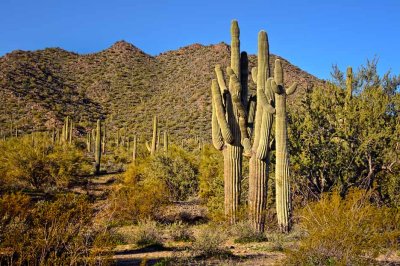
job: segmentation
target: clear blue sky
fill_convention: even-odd
[[[337,0],[333,1],[317,0],[286,1],[282,0],[250,0],[246,1],[204,0],[193,1],[171,0],[116,0],[110,1],[93,0],[0,0],[0,56],[15,49],[29,50],[42,49],[46,47],[59,47],[80,53],[91,53],[107,48],[118,40],[124,39],[152,55],[194,43],[211,44],[222,41],[230,43],[229,31],[231,19],[238,19],[241,30],[242,49],[252,53],[256,52],[258,30],[265,29],[268,33],[272,53],[280,55],[305,70],[321,78],[330,78],[331,64],[338,64],[342,70],[349,65],[356,67],[377,55],[379,59],[379,69],[381,73],[389,69],[395,74],[400,74],[400,0]]]

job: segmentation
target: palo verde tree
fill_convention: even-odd
[[[387,73],[382,77],[377,74],[377,61],[373,60],[361,67],[354,73],[348,69],[346,77],[336,66],[333,70],[333,83],[326,88],[315,88],[307,92],[298,112],[290,114],[290,141],[293,153],[293,159],[296,191],[301,191],[306,198],[312,197],[317,198],[325,191],[331,191],[336,186],[344,196],[351,187],[359,187],[375,191],[382,201],[399,206],[400,171],[399,110],[399,90],[400,78]]]

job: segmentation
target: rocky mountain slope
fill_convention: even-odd
[[[169,51],[154,57],[147,54],[125,41],[119,41],[106,50],[94,54],[81,55],[56,48],[52,48],[36,51],[14,51],[0,58],[0,135],[9,134],[16,131],[20,133],[41,130],[47,130],[62,124],[62,120],[67,114],[84,129],[91,128],[98,117],[106,118],[111,136],[118,128],[126,128],[129,134],[137,133],[147,137],[151,131],[151,118],[156,113],[160,118],[162,130],[168,128],[174,138],[179,139],[201,135],[209,139],[211,114],[210,103],[210,81],[214,76],[214,65],[219,64],[225,66],[229,65],[230,46],[224,43],[207,46],[195,44],[173,51]],[[292,96],[292,102],[298,102],[307,85],[324,86],[322,81],[283,60],[287,83],[291,83],[296,80],[300,84],[297,96]],[[250,58],[250,68],[256,64],[256,58],[253,54]],[[250,83],[250,88],[254,89],[255,85]],[[276,56],[272,56],[271,63],[275,60]]]

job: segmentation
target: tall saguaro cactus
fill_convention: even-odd
[[[237,21],[233,20],[231,26],[231,66],[226,70],[229,77],[229,90],[226,86],[221,68],[218,64],[215,68],[217,79],[212,80],[212,132],[213,144],[218,150],[222,150],[224,158],[224,192],[225,214],[231,223],[235,223],[239,204],[242,174],[242,164],[243,144],[245,151],[249,150],[249,139],[247,135],[245,109],[247,97],[247,91],[243,90],[239,80],[246,78],[242,74],[248,73],[247,69],[242,71],[241,66],[247,66],[247,55],[244,53],[240,54],[240,42],[239,37],[240,33]]]
[[[100,169],[101,151],[101,122],[99,118],[97,121],[96,133],[95,144],[95,173],[98,174],[100,173]]]
[[[285,90],[284,85],[284,76],[281,62],[278,58],[275,62],[274,77],[274,81],[272,81],[272,87],[275,93],[276,123],[276,201],[276,205],[278,224],[282,232],[288,232],[291,227],[291,201],[289,177],[290,177],[289,166],[289,157],[287,139],[287,124],[286,101],[286,96],[294,93],[298,85],[295,83]]]
[[[275,109],[271,105],[275,98],[272,89],[271,79],[267,79],[270,77],[269,56],[269,47],[267,35],[265,31],[260,31],[258,38],[258,67],[252,69],[252,76],[257,85],[257,101],[254,125],[254,137],[249,167],[249,193],[248,198],[250,219],[253,227],[257,232],[264,232],[267,195],[267,187],[268,183],[270,147],[271,136],[271,131]]]

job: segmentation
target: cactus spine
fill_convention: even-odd
[[[247,72],[247,70],[241,70],[241,66],[247,66],[246,62],[241,63],[241,59],[245,61],[248,57],[240,53],[240,42],[239,37],[240,33],[237,21],[233,20],[231,26],[231,67],[226,70],[229,77],[229,90],[226,86],[221,68],[218,64],[215,68],[217,79],[212,80],[212,130],[213,144],[218,150],[222,150],[224,158],[224,194],[225,214],[231,224],[235,223],[238,209],[240,194],[240,189],[242,174],[242,163],[243,145],[246,152],[249,148],[249,140],[247,135],[246,122],[246,116],[244,106],[243,99],[247,99],[247,91],[243,90],[240,81]]]
[[[278,58],[275,62],[274,77],[274,81],[272,82],[272,86],[275,93],[276,123],[276,199],[276,205],[278,224],[282,232],[288,232],[291,227],[291,200],[289,178],[290,174],[289,169],[289,156],[287,142],[287,125],[286,102],[286,96],[294,93],[298,84],[295,83],[287,89],[284,88],[284,76],[281,62]]]
[[[101,122],[99,118],[97,121],[96,133],[95,144],[95,174],[99,174],[100,173],[100,169],[101,151]]]
[[[254,131],[254,137],[249,167],[249,190],[248,203],[250,220],[254,229],[258,232],[263,232],[265,225],[265,218],[267,195],[268,178],[269,170],[269,162],[271,130],[273,121],[273,116],[275,109],[270,105],[274,100],[274,94],[271,85],[269,61],[269,47],[267,35],[265,31],[260,31],[258,38],[258,67],[252,69],[252,76],[257,85],[257,103],[255,112]],[[254,106],[249,106],[253,108],[252,113],[252,118],[254,115]]]

